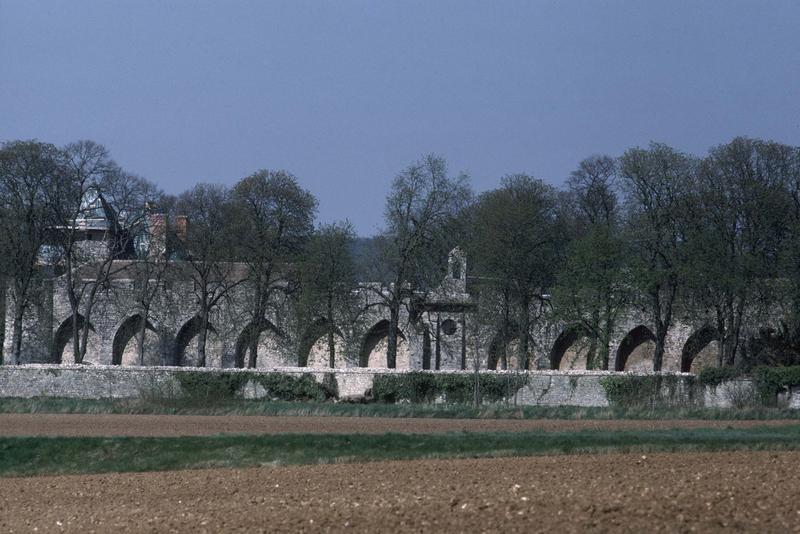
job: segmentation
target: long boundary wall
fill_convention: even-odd
[[[374,378],[379,375],[405,373],[410,372],[387,369],[333,369],[323,371],[297,367],[253,370],[164,367],[137,367],[35,364],[31,365],[0,367],[0,397],[11,398],[54,397],[88,399],[129,399],[142,397],[149,394],[178,395],[181,387],[176,377],[178,373],[254,373],[311,374],[320,382],[327,373],[336,376],[340,398],[363,396],[372,386]],[[531,371],[525,372],[479,371],[483,374],[527,375],[527,383],[516,394],[514,401],[520,405],[528,405],[601,407],[610,405],[600,379],[607,376],[643,376],[630,373],[595,371]],[[725,406],[730,404],[722,387],[714,391],[704,391],[699,400],[706,406]],[[251,381],[245,386],[244,395],[248,398],[260,398],[264,389]],[[435,373],[472,374],[472,371],[438,371]],[[677,374],[673,376],[692,376],[688,374]]]

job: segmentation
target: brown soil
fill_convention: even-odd
[[[0,436],[176,436],[228,434],[305,433],[406,433],[518,431],[564,431],[594,429],[618,430],[633,429],[716,428],[798,424],[797,420],[712,421],[700,420],[523,420],[392,418],[318,417],[208,416],[134,415],[34,414],[0,414]]]
[[[719,453],[624,455],[620,454],[465,460],[440,460],[246,469],[0,479],[0,532],[55,531],[86,532],[138,531],[223,532],[235,531],[476,532],[616,531],[631,532],[800,531],[800,452],[731,452]]]

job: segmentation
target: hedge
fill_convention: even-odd
[[[601,378],[600,382],[611,405],[628,408],[637,407],[673,406],[684,404],[693,404],[695,400],[695,377],[687,376],[661,375],[629,376],[610,376]]]
[[[733,380],[741,377],[745,374],[742,369],[735,367],[708,367],[701,370],[697,377],[700,384],[711,387],[715,387],[724,382]]]
[[[761,403],[769,406],[777,404],[777,394],[785,389],[794,386],[800,386],[800,366],[773,367],[761,366],[753,369],[748,373],[739,368],[732,367],[710,368],[702,370],[698,377],[700,383],[707,386],[715,387],[724,382],[747,377],[752,379]]]
[[[313,375],[305,373],[300,375],[284,374],[270,374],[239,372],[218,373],[200,372],[180,372],[175,375],[180,385],[182,396],[187,400],[198,403],[226,401],[241,397],[243,388],[248,381],[252,381],[262,386],[267,391],[267,397],[275,400],[294,401],[323,401],[337,395],[335,377],[326,375],[326,380],[321,384],[314,379]]]
[[[763,402],[768,405],[772,405],[776,403],[778,393],[787,388],[794,386],[800,386],[800,366],[772,367],[756,367],[752,372],[752,376],[757,390]]]
[[[371,393],[376,401],[387,403],[407,402],[416,403],[424,403],[443,402],[453,404],[465,404],[474,402],[476,377],[471,374],[462,374],[410,372],[408,373],[375,376]],[[478,378],[478,386],[479,400],[486,402],[498,402],[513,397],[527,382],[527,376],[510,374],[485,375],[481,374]]]

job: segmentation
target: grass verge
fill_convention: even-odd
[[[777,427],[755,427],[744,429],[680,429],[649,431],[596,431],[527,433],[456,433],[432,435],[419,434],[349,435],[250,435],[166,438],[38,438],[30,437],[0,438],[0,476],[18,476],[150,471],[220,467],[244,467],[270,465],[331,463],[432,458],[462,458],[610,452],[709,451],[734,450],[800,450],[800,425]]]
[[[648,420],[671,419],[726,420],[800,419],[800,410],[781,409],[772,407],[725,409],[678,407],[611,407],[593,408],[562,406],[511,406],[500,404],[477,407],[461,405],[411,404],[381,404],[312,403],[246,400],[234,400],[201,405],[185,402],[147,402],[139,400],[120,400],[116,399],[94,400],[42,397],[38,398],[0,398],[0,413],[46,413],[212,415],[318,416],[357,417],[393,417],[515,419],[643,419]]]

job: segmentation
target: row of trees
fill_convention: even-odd
[[[0,243],[3,292],[11,295],[12,362],[18,362],[25,311],[38,279],[60,274],[73,312],[73,349],[76,362],[84,358],[92,310],[100,295],[113,290],[112,278],[124,275],[136,279],[135,299],[141,318],[139,347],[143,350],[148,315],[158,290],[170,275],[192,280],[198,303],[200,364],[204,364],[209,317],[237,286],[248,283],[246,307],[250,326],[245,366],[255,366],[259,337],[275,307],[294,309],[301,323],[319,325],[327,336],[331,366],[335,362],[335,333],[354,324],[369,305],[382,305],[389,311],[388,366],[395,366],[403,307],[412,321],[419,321],[427,295],[438,287],[446,268],[447,251],[460,243],[470,258],[471,289],[479,305],[475,320],[502,333],[503,342],[518,338],[519,364],[528,368],[537,320],[546,312],[579,329],[591,341],[589,366],[608,369],[610,340],[623,313],[632,309],[648,314],[655,329],[654,369],[661,369],[667,332],[678,318],[712,323],[719,339],[719,364],[731,364],[746,351],[747,340],[776,305],[783,306],[787,340],[796,338],[800,282],[800,149],[772,142],[739,137],[699,158],[660,144],[630,149],[618,158],[594,156],[582,161],[561,190],[524,173],[505,176],[498,188],[475,196],[465,175],[451,176],[442,157],[425,156],[396,175],[386,199],[384,231],[367,241],[357,239],[349,222],[315,226],[317,200],[288,172],[260,170],[229,187],[202,183],[175,197],[163,194],[156,186],[119,168],[102,146],[86,141],[59,147],[34,141],[11,141],[0,148]],[[108,226],[94,230],[90,222],[102,211]],[[378,282],[354,292],[359,280]],[[91,233],[102,234],[101,244],[91,243]]]

